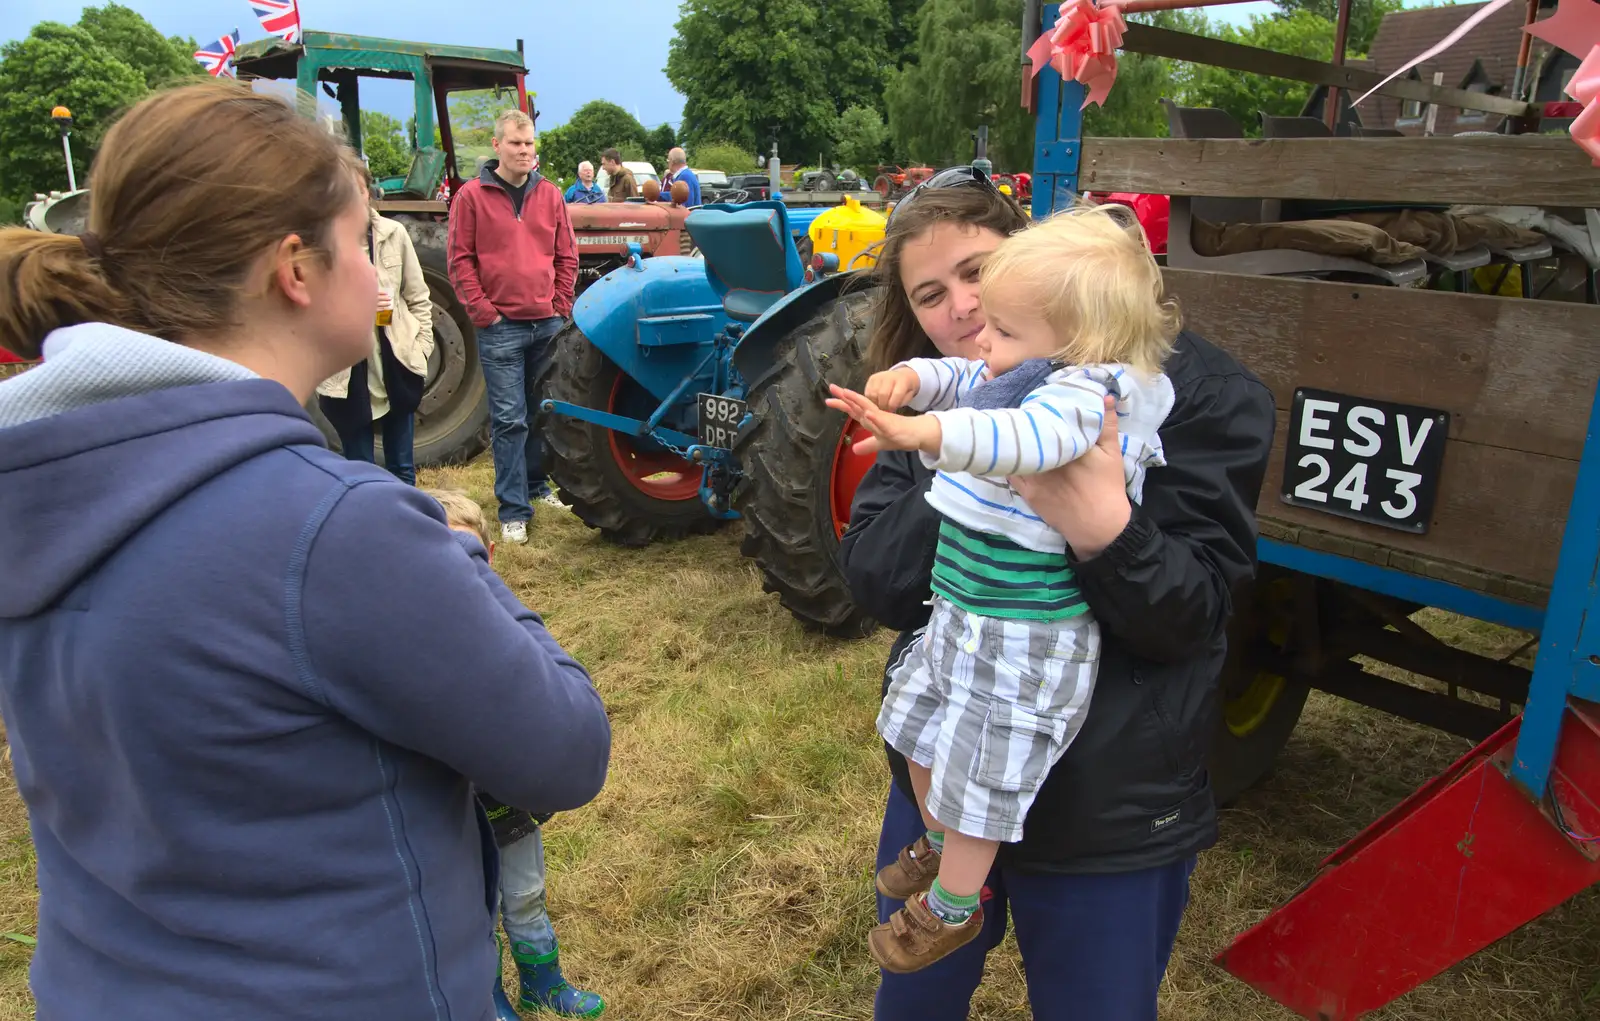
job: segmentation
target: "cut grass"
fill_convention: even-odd
[[[569,979],[606,995],[609,1016],[630,1021],[677,1019],[869,1019],[876,974],[864,947],[874,908],[871,867],[888,778],[873,725],[889,634],[844,643],[805,633],[761,588],[758,572],[737,554],[737,530],[641,550],[612,548],[563,511],[541,506],[527,547],[497,546],[496,565],[510,585],[591,672],[612,714],[614,742],[610,782],[594,804],[556,817],[547,828],[551,906]],[[1191,901],[1161,996],[1161,1016],[1172,1021],[1279,1021],[1293,1016],[1209,963],[1213,954],[1310,878],[1321,858],[1466,750],[1462,740],[1315,692],[1275,775],[1223,815],[1221,844],[1200,857]],[[1575,1021],[1600,1018],[1600,896],[1591,890],[1373,1016],[1384,1021]],[[0,802],[0,932],[32,933],[35,895],[26,821],[8,774]],[[1020,961],[1010,940],[994,955],[971,1016],[984,1021],[1022,1021],[1029,1016]],[[29,947],[0,939],[0,1021],[31,1017],[25,973]],[[1522,636],[1428,611],[1419,621],[1481,652],[1511,653]],[[464,488],[492,511],[491,469],[483,463],[425,474],[424,484]]]

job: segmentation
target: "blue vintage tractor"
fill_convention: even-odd
[[[585,523],[626,546],[714,530],[730,519],[743,519],[743,552],[758,562],[768,588],[805,624],[839,635],[861,636],[875,626],[854,607],[833,557],[858,483],[873,459],[853,454],[854,424],[823,404],[828,382],[861,386],[871,293],[848,286],[853,276],[827,276],[808,284],[783,202],[704,206],[690,214],[686,226],[701,257],[637,257],[589,287],[579,298],[542,382],[542,428],[549,447],[549,473],[564,499]]]

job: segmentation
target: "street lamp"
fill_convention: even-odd
[[[69,135],[73,120],[70,110],[64,106],[55,106],[52,112],[52,119],[60,129],[69,183],[69,191],[76,191],[75,171],[73,166]]]

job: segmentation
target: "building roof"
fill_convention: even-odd
[[[1419,65],[1411,72],[1423,82],[1432,82],[1434,73],[1442,71],[1444,87],[1467,88],[1473,77],[1475,65],[1480,65],[1491,92],[1508,93],[1513,82],[1527,6],[1512,2],[1498,10],[1443,53]],[[1443,39],[1486,5],[1481,3],[1410,9],[1384,15],[1367,55],[1375,69],[1387,74]],[[1363,123],[1369,126],[1400,126],[1403,101],[1393,96],[1372,96],[1361,108]],[[1474,113],[1440,107],[1435,132],[1446,135],[1456,130],[1456,116],[1465,112],[1469,119],[1459,130],[1480,129],[1500,123],[1501,117],[1492,114],[1472,120]],[[1536,70],[1545,44],[1535,41],[1530,66]]]

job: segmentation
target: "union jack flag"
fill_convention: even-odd
[[[230,34],[223,35],[219,40],[205,45],[194,53],[194,59],[202,65],[209,74],[215,77],[236,77],[232,63],[240,38],[237,28]]]
[[[294,44],[301,42],[301,26],[297,0],[250,0],[251,5],[264,30],[270,34],[280,36],[287,42]]]

